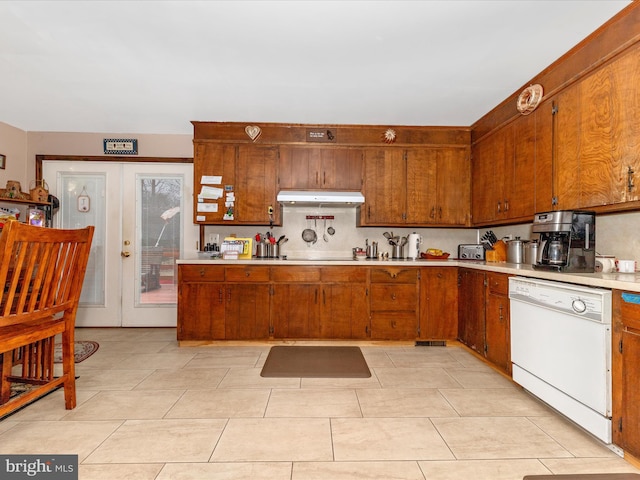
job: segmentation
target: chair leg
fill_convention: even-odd
[[[75,367],[74,344],[74,329],[73,326],[71,328],[67,328],[62,334],[62,352],[63,374],[65,377],[64,386],[65,408],[68,409],[72,409],[76,407]]]
[[[11,388],[10,382],[8,378],[11,374],[13,363],[13,351],[0,354],[0,367],[1,372],[0,385],[0,405],[8,402],[10,398]]]

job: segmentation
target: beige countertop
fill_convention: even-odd
[[[373,259],[355,260],[349,258],[339,259],[262,259],[240,260],[225,260],[213,258],[208,253],[194,253],[178,260],[177,264],[222,265],[305,266],[339,266],[344,265],[379,266],[452,267],[464,267],[521,276],[610,289],[618,289],[636,292],[640,292],[640,272],[630,273],[559,273],[551,271],[536,270],[530,265],[476,261],[454,260],[377,260]]]

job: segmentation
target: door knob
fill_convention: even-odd
[[[129,257],[131,255],[129,251],[121,251],[121,256],[127,258],[125,257]]]

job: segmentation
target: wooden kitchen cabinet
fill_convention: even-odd
[[[225,338],[225,311],[224,266],[196,265],[178,265],[178,291],[177,314],[177,337],[178,341],[193,340],[216,340]]]
[[[250,225],[269,225],[270,221],[268,206],[274,207],[273,224],[281,224],[280,211],[276,201],[278,148],[273,146],[251,145],[236,145],[194,141],[194,223],[201,224]],[[198,212],[198,196],[203,186],[200,182],[202,175],[215,176],[222,176],[222,185],[210,185],[224,190],[223,196],[216,200],[205,199],[203,203],[217,203],[217,212]],[[233,192],[235,199],[233,210],[233,220],[222,220],[228,209],[225,205],[226,192]]]
[[[509,283],[508,279],[510,275],[492,272],[486,272],[486,283],[485,340],[484,354],[488,361],[508,375],[511,375],[510,344],[510,303],[508,295]]]
[[[235,211],[234,224],[269,225],[270,219],[268,208],[273,206],[273,224],[280,224],[280,210],[277,203],[277,172],[278,148],[270,146],[246,145],[239,145],[236,170]]]
[[[473,146],[472,205],[473,223],[477,225],[495,223],[518,219],[531,219],[535,213],[536,155],[536,130],[535,115],[521,117]]]
[[[625,292],[614,289],[612,297],[613,308],[612,355],[612,426],[613,443],[620,447],[628,454],[640,459],[640,410],[636,407],[640,401],[640,304],[633,302],[640,301],[639,293]],[[631,298],[623,299],[623,295],[630,295]]]
[[[485,334],[485,272],[466,268],[460,268],[458,274],[458,338],[461,342],[482,355],[484,354]]]
[[[272,337],[277,338],[320,338],[320,267],[293,266],[291,267],[271,267],[271,274],[271,303]]]
[[[385,268],[372,268],[370,273],[371,291],[371,339],[406,340],[417,338],[419,325],[419,268],[387,267]]]
[[[368,149],[365,155],[365,203],[360,217],[362,225],[453,225],[462,226],[468,224],[470,209],[470,168],[468,148],[444,147],[431,147],[400,149],[390,148]]]
[[[279,189],[310,190],[360,191],[363,187],[364,165],[364,154],[362,150],[357,148],[326,148],[283,145],[280,148],[279,169]]]
[[[378,225],[382,226],[404,224],[406,217],[406,203],[407,199],[406,184],[407,168],[403,150],[396,148],[376,148],[365,150],[365,181],[364,190],[365,202],[360,208],[360,225]]]
[[[217,212],[197,212],[198,200],[198,195],[201,191],[202,187],[200,180],[203,176],[222,176],[222,185],[211,185],[214,187],[224,189],[225,185],[235,186],[236,175],[236,160],[237,150],[234,145],[209,143],[194,141],[194,193],[193,198],[194,206],[193,210],[194,214],[194,223],[199,224],[214,224],[223,223],[223,217],[226,211],[224,195],[220,198],[215,200],[209,199],[203,200],[203,203],[217,205]],[[198,220],[199,217],[204,219]]]
[[[458,291],[457,287],[458,271],[457,267],[429,267],[420,269],[420,305],[419,338],[426,340],[456,340],[458,333]]]
[[[557,202],[556,209],[592,208],[621,204],[640,200],[636,179],[640,163],[637,146],[640,135],[640,121],[637,115],[637,109],[640,103],[640,47],[635,47],[611,63],[600,68],[576,84],[569,87],[552,98],[556,110],[553,127],[554,160],[554,196]]]
[[[409,149],[405,150],[407,177],[407,188],[406,223],[413,225],[465,225],[469,222],[470,204],[470,167],[468,150],[464,148],[443,148],[428,147],[419,149]]]
[[[320,338],[352,339],[363,339],[368,338],[370,330],[368,286],[368,269],[360,267],[347,267],[341,268],[327,267],[321,269],[321,305]]]
[[[268,339],[270,335],[270,310],[269,267],[243,266],[230,266],[225,268],[225,283],[224,290],[225,312],[225,338],[241,340]]]

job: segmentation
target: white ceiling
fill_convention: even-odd
[[[104,132],[119,133],[192,133],[191,120],[216,121],[400,125],[440,125],[469,126],[513,93],[519,91],[528,81],[631,2],[614,0],[382,1],[209,1],[0,1],[0,121],[28,131]]]

